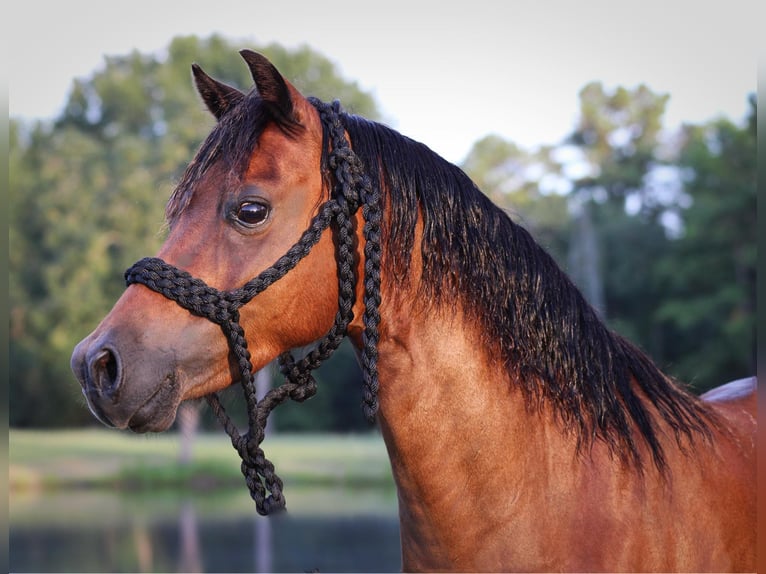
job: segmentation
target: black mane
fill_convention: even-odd
[[[421,246],[423,269],[420,297],[437,304],[459,300],[471,320],[476,320],[486,334],[482,342],[488,344],[523,392],[531,409],[549,402],[567,429],[575,431],[581,449],[597,439],[605,441],[614,454],[641,467],[640,442],[647,444],[658,469],[666,466],[657,428],[657,415],[673,429],[680,446],[682,435],[692,439],[697,432],[709,437],[709,413],[702,403],[661,372],[643,352],[607,328],[571,281],[523,227],[518,226],[483,194],[462,170],[452,165],[426,147],[381,124],[346,114],[342,116],[353,148],[366,167],[373,184],[383,191],[384,204],[391,210],[384,218],[383,266],[389,281],[407,284],[417,221],[421,216],[424,224]],[[166,218],[170,226],[190,201],[196,184],[210,167],[223,160],[230,177],[239,178],[264,128],[274,119],[253,90],[231,110],[225,114],[202,145],[172,195],[166,208]],[[296,125],[279,125],[287,133],[295,133]]]
[[[424,146],[382,125],[353,116],[344,117],[353,148],[366,166],[375,186],[383,190],[387,208],[383,267],[397,283],[408,281],[417,218],[422,215],[424,230],[421,246],[423,265],[422,297],[437,303],[459,299],[468,316],[478,321],[506,368],[518,380],[531,408],[549,401],[565,426],[575,431],[581,448],[596,439],[604,440],[615,454],[642,467],[636,435],[648,445],[658,469],[666,466],[655,419],[646,400],[675,433],[680,445],[681,434],[691,439],[695,433],[709,434],[707,409],[660,371],[641,350],[608,329],[563,271],[525,229],[516,224],[475,186],[465,173]]]

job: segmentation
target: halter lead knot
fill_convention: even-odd
[[[288,399],[301,402],[316,394],[316,382],[311,373],[338,348],[352,319],[356,284],[353,216],[363,204],[365,248],[363,339],[362,363],[364,384],[364,411],[369,420],[374,419],[378,407],[377,352],[380,293],[380,225],[381,221],[380,192],[372,188],[361,161],[351,148],[346,136],[339,101],[328,104],[312,98],[311,102],[318,110],[323,128],[323,147],[332,144],[326,160],[335,182],[329,201],[323,204],[300,240],[270,267],[238,289],[221,291],[158,258],[143,258],[125,272],[126,285],[140,283],[172,300],[193,314],[207,319],[220,326],[239,368],[241,385],[246,399],[248,415],[248,431],[240,433],[223,407],[217,394],[208,395],[206,399],[230,438],[233,446],[242,459],[241,469],[259,514],[265,515],[286,508],[282,481],[260,447],[265,435],[265,427],[269,412]],[[258,294],[283,277],[307,255],[325,230],[334,223],[337,232],[338,308],[333,326],[309,353],[297,362],[288,351],[279,357],[280,372],[286,377],[283,384],[270,390],[261,400],[257,401],[249,352],[244,331],[239,322],[239,309]]]

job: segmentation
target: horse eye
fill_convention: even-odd
[[[269,206],[258,202],[245,202],[240,205],[236,213],[236,217],[239,222],[250,227],[259,225],[265,222],[270,212]]]

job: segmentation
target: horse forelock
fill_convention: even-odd
[[[383,266],[400,287],[408,283],[418,220],[422,217],[422,280],[412,300],[453,305],[457,298],[469,318],[477,321],[500,364],[509,365],[530,406],[548,402],[565,426],[576,431],[580,447],[587,447],[595,438],[606,442],[614,454],[642,468],[639,442],[644,441],[660,471],[665,468],[665,457],[659,438],[658,417],[672,429],[680,443],[683,435],[691,441],[698,432],[709,437],[709,415],[703,404],[660,371],[642,351],[609,330],[563,271],[522,226],[516,224],[477,188],[465,173],[424,146],[384,126],[353,116],[344,116],[352,147],[366,165],[373,184],[382,188],[386,207]]]
[[[165,215],[167,224],[171,227],[180,215],[190,203],[199,183],[213,166],[220,166],[229,181],[236,181],[242,178],[260,136],[269,123],[274,122],[288,135],[295,135],[298,124],[289,123],[272,114],[268,106],[264,103],[254,88],[236,105],[223,115],[199,147],[194,158],[187,167],[166,204]]]

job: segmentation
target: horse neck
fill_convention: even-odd
[[[462,540],[481,540],[483,532],[466,532],[472,528],[489,531],[495,525],[513,523],[522,530],[524,520],[534,518],[523,510],[529,501],[544,496],[542,489],[563,491],[572,485],[551,486],[556,480],[578,480],[579,468],[562,471],[562,453],[574,453],[574,441],[559,431],[552,416],[528,409],[517,385],[512,384],[507,368],[497,364],[482,348],[482,335],[456,308],[414,310],[398,302],[382,308],[381,339],[379,344],[380,406],[379,420],[391,462],[399,498],[403,554],[406,569],[455,567]],[[573,462],[573,454],[564,464]]]

